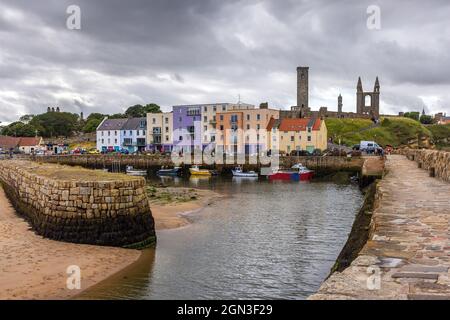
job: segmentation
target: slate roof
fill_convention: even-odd
[[[129,119],[127,118],[123,118],[125,119],[106,119],[101,125],[98,129],[97,131],[102,131],[117,130],[121,130],[125,124],[126,124]]]
[[[309,126],[315,131],[320,130],[321,122],[320,118],[289,118],[278,120],[272,118],[269,122],[269,124],[267,129],[270,130],[275,127],[282,131],[306,131]]]

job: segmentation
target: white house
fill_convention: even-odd
[[[124,149],[127,149],[131,153],[136,152],[140,152],[145,151],[146,147],[147,122],[147,118],[130,118],[122,127],[122,131],[121,136],[122,140],[121,145]]]
[[[105,118],[100,124],[97,129],[97,151],[117,151],[121,150],[122,146],[122,129],[129,119],[111,119]]]

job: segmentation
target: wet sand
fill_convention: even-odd
[[[65,299],[70,298],[78,294],[83,290],[103,280],[137,260],[140,255],[140,251],[117,248],[75,244],[61,242],[45,239],[31,231],[28,223],[17,215],[0,186],[0,299]],[[66,282],[69,275],[66,273],[67,266],[76,265],[81,268],[81,290],[68,290]]]
[[[155,222],[155,226],[156,230],[173,229],[183,227],[190,223],[188,216],[191,213],[198,211],[214,202],[215,201],[224,197],[224,196],[213,191],[195,189],[195,192],[199,199],[186,202],[178,202],[166,204],[159,203],[156,201],[150,201],[150,206]]]
[[[47,239],[35,234],[30,228],[29,223],[17,215],[0,185],[0,300],[7,299],[69,299],[78,295],[84,290],[110,277],[120,273],[139,259],[141,252],[137,250],[66,243]],[[149,202],[155,221],[156,230],[180,228],[189,224],[188,214],[200,210],[214,201],[224,196],[209,190],[196,190],[199,199],[186,202],[165,204]],[[68,277],[67,266],[76,265],[81,268],[81,290],[68,290],[66,283]]]

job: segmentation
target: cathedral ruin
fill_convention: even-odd
[[[376,77],[375,83],[373,91],[364,91],[363,88],[361,78],[358,78],[356,94],[356,112],[343,112],[343,99],[340,94],[337,98],[337,111],[329,111],[327,107],[320,107],[318,111],[312,111],[309,105],[309,67],[297,67],[297,105],[291,107],[291,110],[284,110],[280,111],[280,118],[287,118],[319,117],[323,119],[328,117],[333,118],[365,118],[374,120],[379,118],[380,85],[378,77]]]

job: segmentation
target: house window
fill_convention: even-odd
[[[220,125],[220,130],[224,130],[224,126],[222,125]]]
[[[115,139],[115,144],[117,144],[117,139]]]
[[[124,136],[126,136],[126,131],[123,132]]]
[[[165,123],[168,124],[169,118],[166,117],[165,119]]]
[[[247,121],[250,121],[250,114],[247,114]]]
[[[250,126],[251,125],[247,124],[247,130],[250,130]]]
[[[258,133],[257,135],[257,141],[261,140],[260,139],[260,135]]]
[[[207,131],[207,126],[205,125],[204,127],[204,131]]]
[[[101,143],[104,144],[104,139],[103,140],[102,138]]]
[[[224,116],[222,115],[220,115],[220,121],[223,121],[224,120]]]
[[[179,118],[179,122],[182,122],[182,118],[180,116]]]
[[[183,141],[183,136],[179,136],[179,141]]]
[[[152,118],[152,123],[155,124],[156,123],[156,119],[154,118]]]
[[[209,121],[207,120],[207,116],[204,116],[204,122],[205,122]]]
[[[204,109],[205,112],[207,112],[207,106],[205,106]]]
[[[117,131],[115,131],[115,136],[117,136]]]
[[[215,112],[217,111],[217,107],[215,105],[213,108],[214,113]]]
[[[257,130],[260,130],[260,124],[257,124]]]
[[[165,127],[165,132],[168,133],[169,131],[169,127]]]
[[[215,142],[215,135],[211,135],[211,142]]]
[[[110,138],[108,138],[108,144],[110,144]]]
[[[257,114],[257,120],[259,121],[261,119],[261,115],[259,114]]]
[[[140,134],[140,130],[137,130],[137,134],[139,137]]]
[[[294,136],[291,136],[291,142],[294,142],[295,139]]]
[[[169,141],[169,137],[167,136],[165,136],[165,140],[168,141]]]
[[[308,136],[308,137],[307,141],[310,142],[311,140],[311,136]]]
[[[226,105],[223,105],[222,108],[223,111],[226,111]]]
[[[311,133],[311,127],[308,127],[308,133]]]
[[[130,130],[129,133],[130,136],[132,136],[132,130]]]
[[[108,130],[108,136],[112,135],[111,134],[110,130],[109,132]]]
[[[231,115],[231,122],[234,123],[238,122],[238,115]]]

